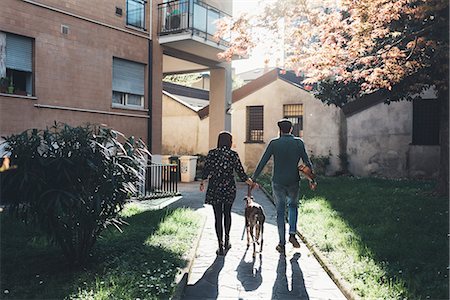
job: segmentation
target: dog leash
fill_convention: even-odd
[[[251,185],[248,185],[248,187],[247,196],[249,197],[253,196],[251,194],[252,189]]]

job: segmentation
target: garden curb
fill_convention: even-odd
[[[188,262],[187,261],[187,266],[182,269],[180,273],[176,276],[175,281],[176,286],[173,294],[170,300],[180,300],[182,297],[185,288],[187,284],[189,275],[191,271],[200,242],[205,227],[206,221],[206,217],[202,215],[202,223],[198,230],[197,238],[194,243],[194,247],[192,247],[186,257]]]
[[[308,242],[305,236],[303,236],[297,229],[297,234],[313,255],[328,275],[341,291],[347,299],[352,300],[359,300],[361,299],[354,291],[349,284],[343,277],[338,270],[336,270],[320,252],[315,246]],[[274,206],[275,204],[273,197],[264,187],[260,185],[259,187],[272,203]]]

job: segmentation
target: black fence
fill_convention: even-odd
[[[203,2],[195,2],[192,0],[176,0],[169,2],[158,4],[158,34],[161,35],[176,34],[174,33],[188,32],[194,35],[199,36],[207,40],[213,41],[226,46],[229,44],[229,35],[217,42],[213,37],[217,30],[216,25],[217,20],[231,17],[229,15]]]
[[[157,198],[168,197],[173,196],[178,194],[178,189],[179,169],[177,164],[151,164],[147,166],[145,179],[145,198]]]

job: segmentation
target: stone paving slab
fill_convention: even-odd
[[[252,257],[252,248],[247,249],[244,231],[244,199],[247,189],[245,184],[238,184],[238,190],[236,199],[232,209],[232,222],[230,235],[231,249],[223,256],[216,256],[217,242],[214,226],[214,217],[211,205],[204,205],[204,194],[198,191],[198,183],[180,184],[179,189],[184,197],[172,206],[186,206],[197,210],[206,217],[205,225],[184,291],[181,298],[186,300],[201,299],[323,299],[347,299],[330,278],[306,246],[302,242],[300,249],[293,248],[290,243],[286,245],[286,256],[280,255],[275,249],[278,242],[278,235],[276,225],[276,212],[272,203],[261,190],[253,190],[254,199],[264,207],[266,216],[266,221],[264,229],[264,245],[262,253],[258,253],[256,257]]]

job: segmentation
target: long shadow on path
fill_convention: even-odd
[[[219,293],[218,289],[219,287],[218,280],[220,272],[224,266],[224,262],[225,256],[217,256],[212,265],[208,268],[200,279],[193,285],[188,285],[185,287],[184,294],[182,298],[184,300],[205,299],[217,299]]]
[[[246,256],[249,248],[247,248],[237,268],[237,278],[241,283],[245,291],[253,291],[257,289],[261,285],[263,280],[262,277],[262,254],[259,254],[259,266],[255,267],[256,261],[256,257],[253,257],[251,262],[244,261]]]
[[[309,300],[309,296],[306,290],[303,275],[299,265],[298,260],[300,257],[300,253],[295,253],[290,260],[292,273],[291,280],[290,289],[287,277],[288,278],[286,274],[287,264],[285,255],[280,255],[277,267],[277,277],[274,284],[272,291],[272,299],[296,299]]]

